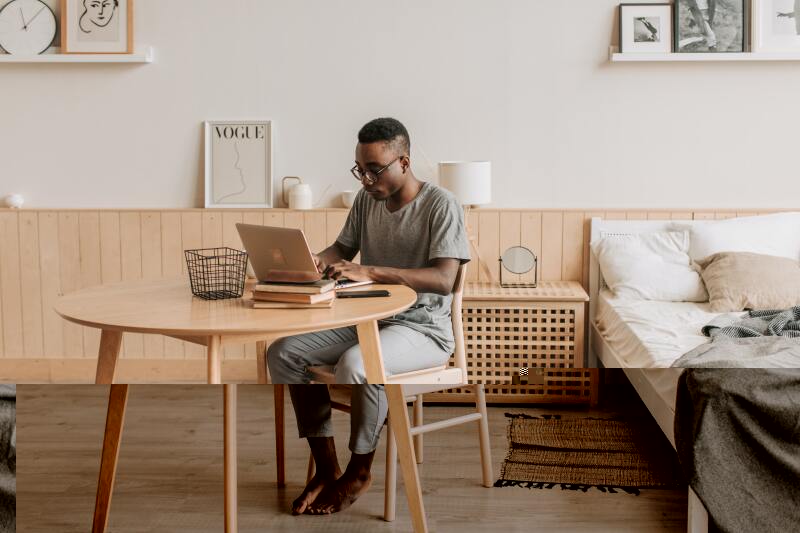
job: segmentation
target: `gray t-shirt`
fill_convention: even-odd
[[[346,222],[337,240],[345,246],[360,251],[362,265],[402,268],[422,268],[430,266],[430,261],[437,258],[458,258],[462,264],[470,260],[469,249],[462,209],[453,194],[446,190],[430,183],[423,183],[419,192],[413,200],[393,213],[387,209],[385,201],[376,201],[362,189],[357,195]],[[445,350],[451,352],[455,349],[450,315],[451,295],[444,296],[431,293],[418,293],[417,302],[405,311],[380,323],[405,325],[431,337]]]

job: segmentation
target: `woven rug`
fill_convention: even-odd
[[[523,415],[505,414],[510,420],[508,429],[509,451],[502,467],[500,479],[495,483],[496,487],[515,486],[544,489],[558,488],[585,492],[592,488],[611,493],[620,492],[638,495],[641,488],[677,488],[683,486],[676,454],[657,426],[644,418],[629,422],[617,419],[575,418],[562,419],[559,415],[538,417]]]

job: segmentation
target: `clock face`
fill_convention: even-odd
[[[47,49],[53,41],[56,31],[56,20],[53,11],[45,4],[39,0],[13,0],[0,9],[0,45],[8,54],[29,55],[39,54]]]

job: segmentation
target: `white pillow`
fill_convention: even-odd
[[[607,236],[592,245],[592,250],[599,262],[605,283],[619,297],[650,300],[699,302],[707,301],[708,296],[699,273],[693,266],[688,254],[689,244],[689,236],[687,231],[665,231],[659,232]]]
[[[716,253],[725,252],[744,252],[783,257],[800,260],[800,213],[791,212],[711,221],[695,222],[691,225],[678,223],[671,225],[674,230],[690,231],[690,245],[689,254],[693,261],[700,261]]]

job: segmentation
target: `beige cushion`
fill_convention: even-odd
[[[702,269],[701,275],[709,295],[711,312],[731,312],[749,309],[781,309],[800,305],[800,262],[788,258],[744,252],[723,252],[712,255],[698,263]]]

